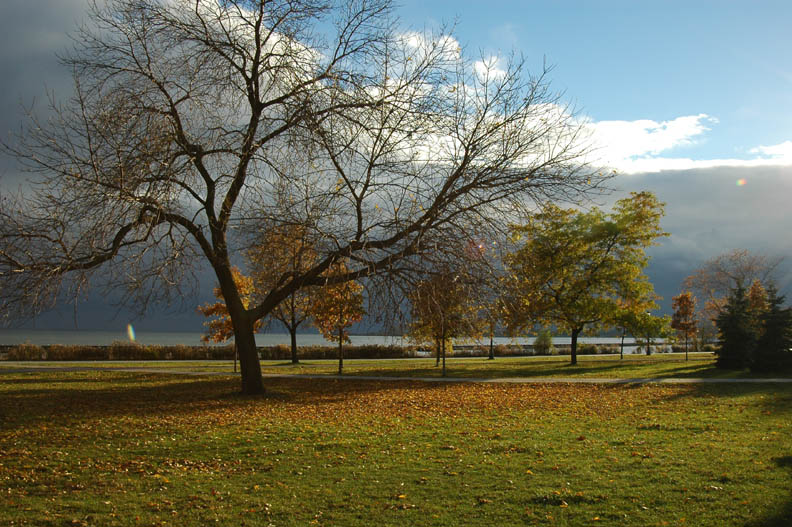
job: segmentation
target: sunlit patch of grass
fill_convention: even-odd
[[[441,384],[301,379],[269,379],[267,396],[238,396],[238,379],[93,371],[1,374],[2,426],[0,430],[0,477],[3,500],[0,523],[22,525],[195,525],[216,521],[229,525],[564,525],[787,525],[792,516],[790,481],[792,477],[792,387],[784,385],[569,385]]]

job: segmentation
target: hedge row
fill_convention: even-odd
[[[77,346],[55,345],[41,346],[27,343],[15,346],[4,347],[0,352],[5,352],[5,359],[15,361],[91,361],[114,360],[229,360],[234,359],[234,350],[232,346],[197,346],[175,345],[168,346],[152,345],[147,346],[123,342],[117,342],[107,346]],[[369,346],[345,346],[344,351],[345,358],[400,358],[416,356],[417,346],[408,347],[371,345]],[[336,346],[303,346],[298,348],[298,354],[300,359],[336,359],[338,351]],[[292,357],[290,347],[283,345],[258,348],[259,356],[266,360],[288,360]]]
[[[27,343],[15,346],[5,346],[0,351],[4,353],[6,360],[23,361],[90,361],[113,360],[231,360],[234,356],[233,346],[140,345],[126,342],[117,342],[107,346],[78,346],[56,345],[39,346]],[[426,346],[363,345],[363,346],[344,346],[344,357],[352,359],[390,359],[434,355],[434,350]],[[309,360],[337,358],[337,346],[300,346],[298,350],[298,358]],[[291,351],[288,345],[258,347],[259,356],[265,360],[291,360]],[[495,345],[494,352],[497,357],[539,355],[531,346]],[[610,354],[619,352],[619,344],[593,344],[579,343],[578,354]],[[453,356],[488,356],[489,346],[458,345],[454,347]],[[551,355],[570,355],[570,345],[555,345]],[[665,346],[654,346],[652,352],[666,352],[670,350]],[[673,352],[685,351],[674,345]],[[626,347],[631,352],[638,351],[633,347]]]

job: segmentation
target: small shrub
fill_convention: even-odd
[[[555,353],[555,348],[553,344],[552,332],[548,329],[545,329],[539,332],[533,343],[533,349],[536,354],[543,355],[551,355]]]

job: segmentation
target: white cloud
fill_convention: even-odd
[[[792,164],[792,140],[775,145],[754,147],[748,151],[756,157],[746,159],[730,158],[696,159],[685,157],[665,157],[660,154],[678,147],[690,147],[706,137],[706,133],[718,122],[717,118],[702,113],[697,115],[681,116],[671,120],[659,122],[650,120],[622,121],[603,121],[587,123],[593,150],[590,160],[596,164],[601,164],[627,174],[720,167],[754,167]]]
[[[786,141],[777,145],[765,146],[759,146],[750,150],[751,153],[762,155],[777,160],[783,160],[789,163],[792,163],[792,141]]]
[[[642,157],[634,159],[624,159],[617,163],[610,166],[625,174],[648,173],[672,170],[683,170],[725,167],[766,167],[792,164],[792,158],[755,158],[751,159],[721,158],[697,160],[686,158]]]
[[[709,130],[709,124],[717,123],[717,119],[704,114],[678,117],[672,120],[659,122],[650,120],[624,121],[600,121],[589,124],[596,153],[609,165],[620,165],[626,160],[656,155],[679,146],[693,145],[696,139]]]
[[[407,49],[419,54],[419,56],[424,56],[430,53],[438,53],[447,60],[453,60],[458,59],[461,54],[461,46],[455,38],[449,35],[441,35],[438,37],[417,32],[407,32],[400,34],[397,38],[398,42]]]

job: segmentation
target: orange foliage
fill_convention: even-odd
[[[695,317],[695,311],[696,299],[691,292],[687,291],[673,297],[672,302],[673,315],[672,319],[671,326],[687,338],[695,335],[697,324]]]
[[[201,336],[202,342],[225,342],[234,337],[234,331],[231,319],[224,301],[222,292],[219,287],[215,287],[213,293],[221,301],[205,305],[197,308],[200,313],[207,317],[216,317],[204,323],[207,328],[207,334]],[[235,282],[239,291],[243,306],[247,309],[254,291],[253,283],[252,279],[242,274],[240,270],[236,267],[232,267],[231,271]],[[259,320],[254,323],[254,331],[259,330],[263,322]]]
[[[317,292],[316,298],[311,309],[311,314],[315,325],[327,340],[349,342],[349,337],[346,329],[361,320],[364,314],[362,292],[363,286],[354,281],[348,281],[343,283],[327,285]],[[346,265],[340,263],[334,265],[329,276],[343,274],[348,272]]]
[[[247,252],[257,297],[260,299],[283,283],[287,278],[293,278],[305,272],[316,264],[317,254],[310,241],[305,227],[297,225],[284,225],[271,228],[265,231],[260,242]],[[295,329],[310,316],[310,308],[316,288],[303,288],[295,291],[272,311],[271,316],[283,323],[290,331]]]

